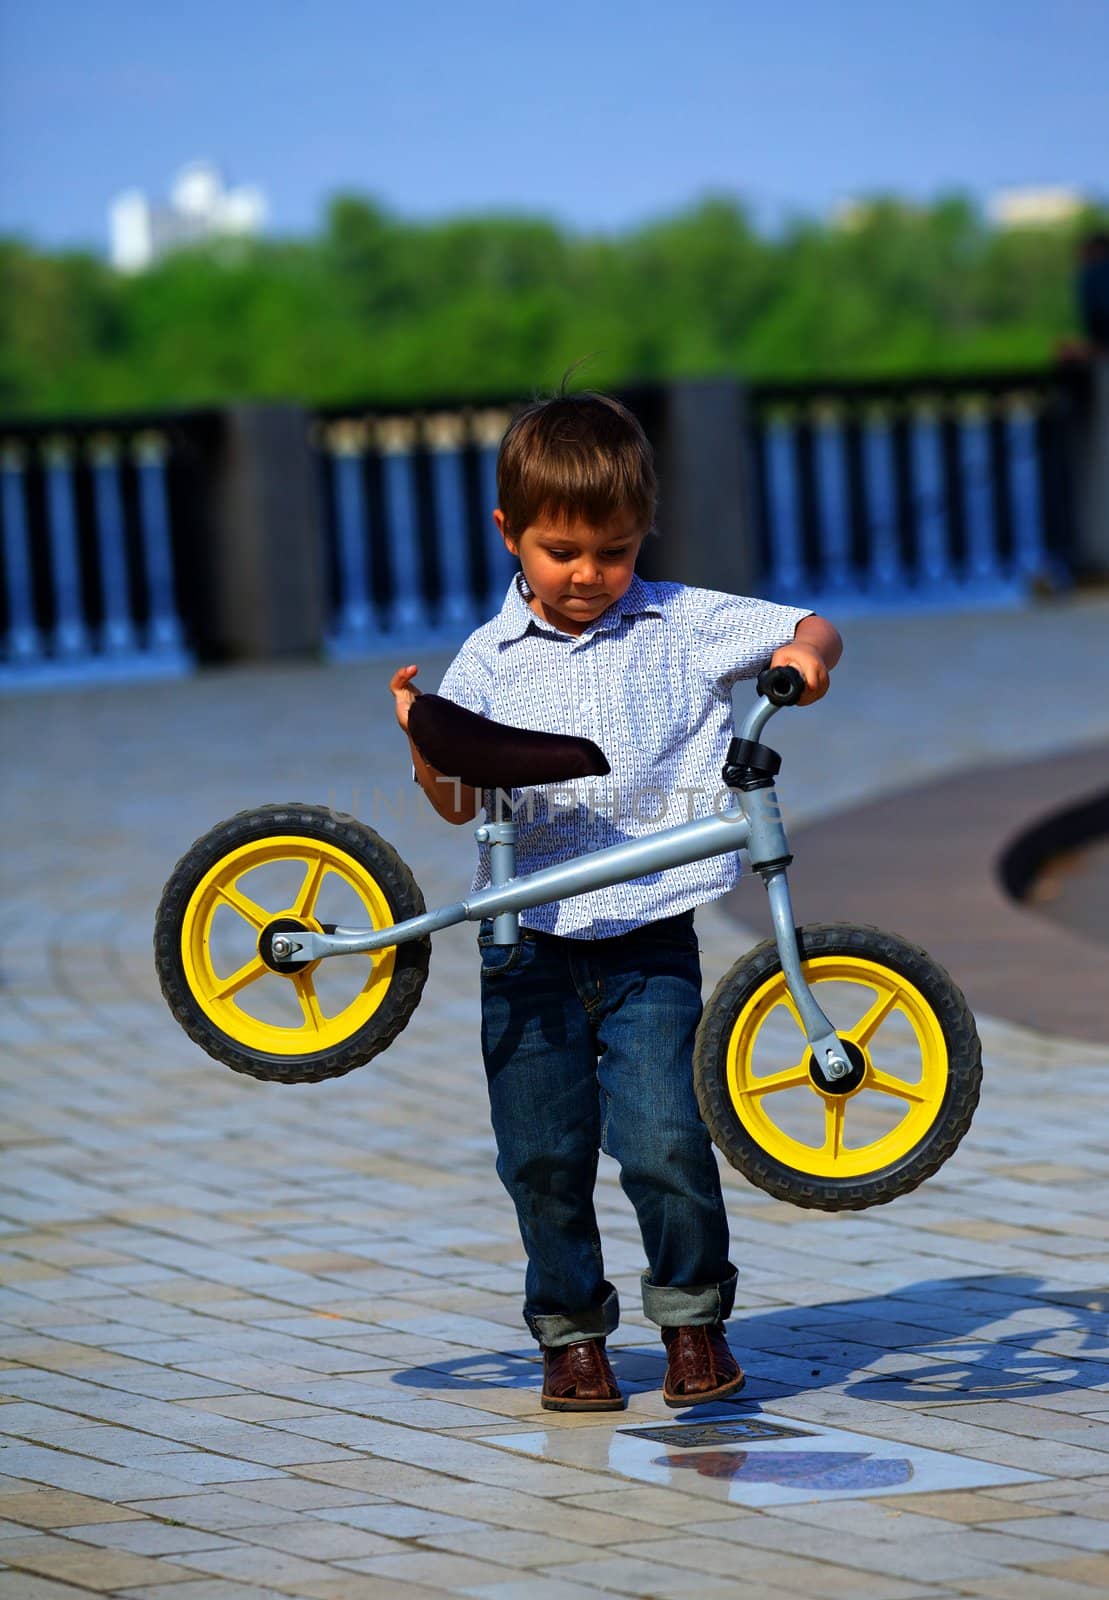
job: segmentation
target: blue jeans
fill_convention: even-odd
[[[643,1313],[661,1327],[722,1321],[731,1313],[737,1276],[728,1259],[728,1227],[715,1156],[694,1095],[692,1067],[694,1036],[702,1012],[700,961],[690,910],[613,938],[580,941],[524,928],[517,946],[495,946],[489,919],[480,923],[482,1044],[501,1179],[514,1203],[527,1259],[524,1318],[533,1335],[545,1346],[558,1346],[611,1333],[619,1322],[616,1290],[606,1281],[593,1198],[599,1149],[619,1162],[621,1185],[636,1211],[649,1267],[642,1277]]]

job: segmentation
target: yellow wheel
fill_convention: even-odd
[[[950,976],[924,952],[873,927],[819,926],[798,930],[804,972],[816,998],[845,1045],[852,1071],[830,1086],[818,1072],[772,941],[759,946],[726,973],[706,1006],[695,1049],[695,1079],[701,1111],[715,1143],[729,1162],[756,1185],[797,1205],[830,1210],[856,1209],[885,1202],[916,1187],[950,1157],[969,1126],[979,1097],[981,1074],[980,1046],[973,1018]]]
[[[429,940],[406,941],[373,953],[282,965],[272,959],[272,937],[281,931],[330,931],[334,926],[384,928],[424,912],[424,901],[411,875],[392,847],[364,824],[313,806],[285,805],[244,812],[206,834],[182,858],[164,890],[155,925],[156,966],[167,1003],[188,1034],[210,1054],[239,1072],[283,1082],[317,1081],[349,1072],[383,1050],[406,1025],[418,1001],[429,968]]]

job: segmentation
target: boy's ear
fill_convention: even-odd
[[[514,556],[518,553],[517,542],[508,531],[505,517],[503,512],[498,508],[493,511],[493,520],[507,547]]]

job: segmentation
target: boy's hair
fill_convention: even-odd
[[[635,415],[614,399],[592,391],[556,397],[529,405],[514,418],[501,443],[497,463],[498,502],[509,533],[517,538],[542,516],[555,521],[582,520],[599,528],[630,509],[639,531],[645,534],[653,528],[657,491],[651,448]]]

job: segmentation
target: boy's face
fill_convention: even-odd
[[[635,563],[644,535],[629,512],[598,528],[580,520],[537,520],[516,537],[506,530],[503,512],[496,510],[493,517],[508,549],[519,560],[533,597],[528,604],[540,616],[564,632],[577,635],[626,592],[634,575]]]

